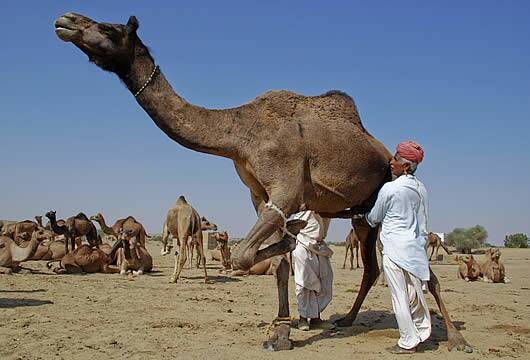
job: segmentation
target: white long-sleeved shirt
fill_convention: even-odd
[[[385,184],[380,190],[374,207],[366,215],[366,220],[374,228],[378,223],[382,223],[380,238],[383,245],[383,253],[390,258],[393,262],[422,280],[427,282],[430,278],[429,267],[426,249],[427,241],[427,192],[423,184],[414,175],[402,175],[393,181]]]

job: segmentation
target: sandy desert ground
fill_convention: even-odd
[[[390,296],[386,287],[378,285],[370,292],[353,327],[333,332],[312,331],[303,333],[294,328],[290,336],[295,342],[294,350],[276,353],[265,352],[261,346],[269,323],[276,314],[276,292],[274,276],[258,276],[231,278],[218,274],[219,263],[208,264],[211,284],[204,284],[200,270],[185,270],[183,280],[177,285],[168,283],[174,258],[159,256],[159,243],[150,243],[149,247],[154,257],[155,273],[134,278],[103,274],[87,275],[52,275],[41,262],[29,262],[25,265],[35,271],[31,274],[0,275],[0,359],[293,359],[327,359],[332,358],[389,359],[394,357],[383,350],[397,341],[398,331],[391,309]],[[433,333],[430,339],[419,348],[420,354],[402,356],[398,358],[447,359],[524,358],[530,359],[530,249],[503,249],[502,259],[512,282],[508,284],[469,283],[456,279],[456,265],[432,265],[441,280],[444,299],[453,319],[475,351],[471,354],[447,352],[445,328],[431,295],[427,297],[433,313]],[[348,311],[359,288],[362,270],[341,270],[344,247],[333,247],[335,254],[332,260],[335,274],[333,302],[323,315],[333,319]],[[292,316],[297,316],[292,281],[290,292]]]

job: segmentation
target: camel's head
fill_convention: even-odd
[[[56,212],[55,210],[52,210],[48,211],[45,215],[48,219],[53,220],[51,219],[56,219]]]
[[[214,237],[217,243],[217,249],[221,251],[227,246],[228,242],[228,235],[226,231],[222,231],[224,232],[215,233]]]
[[[499,249],[489,249],[486,253],[487,257],[489,254],[490,259],[494,262],[497,262],[498,264],[501,254],[501,253]]]
[[[39,216],[35,216],[35,220],[38,221],[36,222],[40,224],[42,221],[42,216],[38,215]]]
[[[47,230],[43,229],[37,229],[32,233],[31,237],[33,237],[38,241],[42,241],[50,238],[50,234]]]
[[[103,218],[103,217],[101,213],[97,213],[97,214],[90,217],[90,220],[92,221],[101,222]]]
[[[209,230],[216,231],[217,229],[217,225],[211,222],[203,216],[202,218],[201,216],[201,226],[202,230]]]
[[[96,22],[82,15],[73,13],[65,13],[54,22],[56,35],[62,40],[66,42],[71,42],[87,55],[91,61],[104,70],[114,72],[120,74],[127,74],[134,58],[136,45],[140,42],[136,34],[139,25],[137,19],[133,16],[130,17],[126,25],[117,24],[101,23]]]

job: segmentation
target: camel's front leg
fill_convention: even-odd
[[[371,228],[364,219],[356,221],[355,228],[360,241],[362,262],[364,267],[363,272],[363,276],[360,289],[356,299],[349,313],[343,318],[337,320],[335,324],[340,327],[344,327],[351,326],[356,317],[367,294],[379,275],[379,271],[376,254],[376,243],[378,232],[378,228]]]
[[[455,346],[457,350],[462,351],[469,353],[473,352],[472,348],[467,342],[462,335],[456,328],[452,322],[443,302],[441,298],[440,285],[438,280],[431,268],[430,270],[430,280],[428,283],[429,290],[434,297],[438,305],[444,319],[447,328],[448,336],[448,348],[450,352]]]
[[[273,322],[274,327],[273,332],[269,339],[263,343],[263,347],[268,350],[274,351],[289,350],[293,348],[292,342],[289,340],[291,319],[290,318],[288,296],[288,288],[289,270],[290,266],[284,257],[282,257],[276,269],[276,277],[277,283],[279,304],[277,317]]]

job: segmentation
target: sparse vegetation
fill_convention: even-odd
[[[527,235],[522,233],[515,233],[517,234],[507,235],[505,236],[504,245],[505,247],[514,248],[528,248],[529,246],[529,239]]]
[[[447,235],[446,240],[449,246],[454,246],[457,250],[457,252],[466,253],[471,253],[472,249],[480,248],[485,242],[488,236],[486,229],[482,225],[477,225],[470,228],[455,228],[451,233]]]

